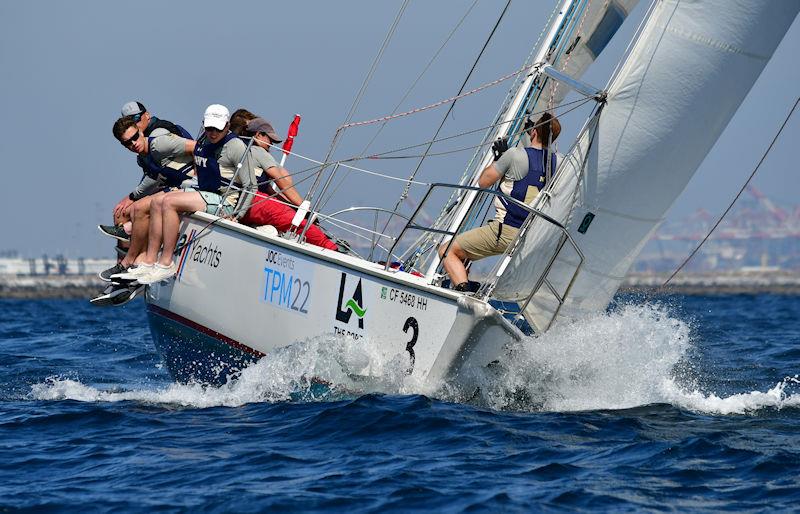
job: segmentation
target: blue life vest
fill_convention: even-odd
[[[154,180],[158,180],[159,176],[163,177],[168,187],[179,187],[183,181],[190,178],[189,173],[192,169],[192,164],[190,163],[179,169],[175,169],[165,166],[161,166],[149,153],[145,156],[137,155],[137,163],[142,169],[145,174]],[[148,137],[150,145],[154,138],[149,136],[156,128],[163,128],[180,137],[191,140],[194,139],[189,132],[181,126],[168,121],[152,117],[147,127],[144,131],[144,135]]]
[[[220,171],[217,154],[217,151],[229,141],[238,137],[230,131],[217,143],[212,143],[207,140],[196,145],[194,152],[194,158],[197,174],[198,186],[200,190],[205,191],[219,193],[223,184],[227,184],[229,181],[223,178]]]
[[[529,187],[536,187],[540,192],[545,186],[544,150],[528,147],[524,150],[526,150],[528,158],[528,173],[521,179],[514,182],[510,196],[524,203],[526,202],[526,197]],[[529,212],[513,203],[502,201],[507,210],[502,224],[517,228],[521,227]],[[554,172],[556,168],[556,158],[555,154],[551,154],[551,172]]]

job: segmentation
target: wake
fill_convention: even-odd
[[[160,388],[108,391],[96,388],[73,379],[52,377],[31,387],[30,397],[35,400],[98,402],[130,401],[148,404],[194,408],[236,407],[252,403],[333,401],[353,398],[370,393],[397,395],[421,394],[446,401],[466,403],[503,411],[545,411],[558,412],[626,409],[647,405],[665,403],[685,410],[720,415],[738,414],[800,406],[800,394],[790,393],[800,382],[799,377],[787,377],[766,391],[750,391],[723,397],[702,387],[703,378],[695,371],[689,356],[692,347],[691,330],[687,323],[672,316],[665,307],[651,304],[625,305],[614,311],[553,327],[547,334],[512,345],[511,351],[497,365],[472,373],[470,390],[456,390],[445,384],[426,385],[405,373],[409,365],[407,354],[382,354],[366,341],[334,337],[317,338],[277,350],[243,370],[240,375],[219,388],[196,384],[171,384]],[[367,380],[353,378],[360,375],[379,377]]]

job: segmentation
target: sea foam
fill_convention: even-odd
[[[236,377],[220,388],[197,384],[171,384],[159,387],[118,391],[98,389],[73,378],[52,377],[31,387],[31,397],[41,400],[73,400],[89,402],[127,401],[195,408],[223,406],[234,407],[250,403],[292,401],[328,401],[355,397],[365,394],[422,394],[448,401],[471,403],[497,410],[526,411],[566,411],[626,409],[650,404],[667,403],[682,409],[719,415],[738,414],[771,408],[800,406],[800,395],[787,392],[800,383],[796,377],[785,378],[765,392],[752,391],[723,396],[703,389],[703,377],[696,372],[690,357],[693,343],[691,325],[671,315],[667,307],[651,304],[624,305],[614,311],[555,326],[545,334],[512,344],[510,352],[497,365],[472,373],[469,389],[456,390],[445,384],[426,384],[404,373],[409,364],[406,354],[383,354],[367,341],[327,336],[298,343],[275,351],[245,369]],[[370,380],[355,377],[369,374]]]

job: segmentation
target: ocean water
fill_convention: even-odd
[[[82,301],[0,301],[0,510],[124,511],[483,512],[579,511],[796,511],[800,494],[800,297],[745,296],[621,298],[610,311],[519,344],[512,357],[478,377],[481,391],[426,390],[403,375],[404,362],[372,353],[360,343],[334,338],[306,341],[269,356],[247,368],[237,380],[219,388],[173,384],[154,350],[140,300],[120,309],[97,309]],[[346,368],[368,362],[386,378],[366,384],[350,380]],[[312,375],[325,379],[330,388],[308,381]]]

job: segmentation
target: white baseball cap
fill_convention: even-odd
[[[230,114],[228,108],[219,104],[212,104],[207,107],[204,114],[203,127],[212,127],[220,130],[224,129],[230,118]]]

